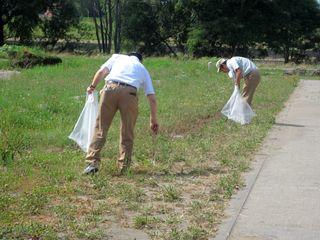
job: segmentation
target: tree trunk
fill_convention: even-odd
[[[101,52],[102,48],[101,49],[101,44],[99,34],[99,29],[96,18],[94,15],[93,19],[95,27],[97,41],[98,41],[99,52]]]
[[[103,16],[101,6],[99,2],[99,0],[97,0],[95,1],[97,10],[99,15],[100,29],[101,38],[102,46],[103,53],[107,52],[106,51],[105,39],[104,32],[103,19],[102,21]]]
[[[104,3],[104,9],[105,17],[104,15],[105,27],[106,25],[104,35],[105,35],[106,47],[106,53],[110,53],[110,40],[108,36],[110,27],[109,25],[108,18],[108,2],[111,0],[105,0]]]
[[[2,18],[2,16],[0,16],[0,46],[3,46],[4,44],[4,22]]]
[[[236,45],[238,44],[235,43],[231,44],[231,56],[234,56],[235,55],[236,47]]]
[[[120,44],[121,38],[120,40],[121,24],[121,5],[120,0],[118,0],[116,1],[115,12],[115,24],[114,41],[114,47],[115,53],[119,53],[120,51]]]
[[[165,43],[165,44],[169,49],[174,56],[177,57],[178,57],[176,53],[175,52],[167,42],[163,39],[162,38],[162,42]]]
[[[120,2],[120,9],[119,16],[118,31],[118,52],[120,52],[122,47],[121,40],[122,42],[121,34],[122,28],[122,24],[121,11],[122,11],[121,7],[122,7]]]
[[[160,33],[157,32],[153,30],[154,33],[158,36],[159,40],[165,44],[173,55],[176,57],[177,57],[177,55],[173,49],[171,47],[166,41],[160,34]]]
[[[122,5],[121,0],[120,0],[119,5],[119,14],[118,18],[119,16],[118,21],[118,52],[122,51],[121,50],[121,42],[122,38],[121,40],[122,23]]]
[[[284,46],[284,62],[287,63],[289,62],[289,55],[290,55],[289,51],[289,47],[288,46]]]
[[[111,51],[112,45],[112,39],[113,27],[112,23],[113,25],[112,12],[112,1],[110,0],[108,0],[108,26],[109,24],[108,33],[108,43],[109,41],[108,48],[108,53],[112,52]]]

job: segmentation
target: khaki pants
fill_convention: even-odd
[[[249,105],[251,105],[254,93],[260,81],[260,74],[258,70],[254,70],[246,76],[244,78],[244,85],[243,89],[242,96]]]
[[[101,156],[100,153],[105,143],[107,133],[115,114],[118,110],[120,111],[121,123],[119,151],[120,151],[119,162],[118,162],[120,169],[130,166],[133,146],[134,132],[134,128],[138,113],[138,101],[137,92],[135,88],[127,86],[122,86],[115,83],[107,83],[100,97],[99,110],[92,141],[89,147],[89,150],[86,159],[93,164],[99,165]]]

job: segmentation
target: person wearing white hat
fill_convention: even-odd
[[[246,58],[242,57],[232,57],[231,59],[227,59],[223,58],[219,59],[216,64],[217,72],[222,72],[227,73],[229,77],[233,79],[236,85],[240,88],[240,80],[244,77],[244,85],[242,93],[242,96],[247,103],[251,105],[254,93],[257,87],[260,82],[260,74],[258,69],[254,63],[250,60]]]

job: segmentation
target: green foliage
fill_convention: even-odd
[[[266,41],[272,49],[284,55],[285,62],[289,62],[290,58],[298,63],[299,63],[304,56],[305,50],[314,48],[317,41],[314,37],[317,31],[320,27],[320,10],[319,3],[315,0],[304,0],[306,1],[296,0],[293,1],[285,0],[286,1],[279,0],[275,1],[271,1],[268,14],[272,17],[272,21],[269,21],[265,26],[265,31]]]
[[[6,15],[6,22],[4,22],[8,24],[9,29],[13,36],[19,38],[20,42],[24,44],[30,43],[32,39],[32,33],[34,28],[36,27],[40,20],[38,16],[41,12],[45,10],[45,2],[40,0],[25,1],[21,0],[4,0],[3,6],[2,13]]]
[[[198,27],[194,27],[189,33],[187,43],[187,48],[190,53],[192,53],[193,56],[198,57],[203,56],[208,54],[210,48],[210,44],[206,37],[206,30],[200,26]]]
[[[29,52],[25,51],[22,56],[15,57],[12,62],[12,65],[17,67],[24,68],[29,68],[33,67],[37,65],[52,65],[57,64],[62,62],[62,61],[59,57],[47,56],[44,57],[35,55]]]
[[[186,44],[188,37],[188,33],[190,25],[192,21],[192,14],[190,10],[182,3],[185,1],[177,0],[172,0],[168,1],[160,1],[155,4],[156,17],[159,28],[160,34],[162,38],[171,44],[175,44],[180,51],[185,52],[186,50]]]
[[[127,39],[130,42],[126,45],[128,49],[139,51],[146,54],[161,53],[164,49],[161,43],[161,37],[159,33],[159,27],[155,17],[155,13],[151,5],[142,1],[133,0],[135,1],[127,1],[124,6],[123,17],[123,24],[122,31],[123,37]]]
[[[0,26],[0,46],[3,40],[2,33],[7,37],[17,37],[21,42],[28,43],[35,39],[46,39],[48,47],[52,47],[62,38],[68,43],[72,41],[89,40],[96,40],[96,29],[99,34],[100,42],[105,38],[105,43],[101,50],[110,53],[111,46],[115,46],[116,52],[127,51],[140,51],[148,55],[161,55],[178,50],[196,57],[207,56],[223,56],[227,57],[238,55],[252,57],[255,52],[250,50],[262,45],[266,47],[259,54],[261,58],[267,55],[266,49],[272,49],[275,53],[283,54],[285,62],[292,61],[299,64],[307,58],[307,52],[319,50],[320,9],[318,0],[270,1],[263,0],[255,1],[246,0],[240,1],[206,0],[134,1],[113,0],[107,1],[62,0],[46,1],[33,0],[27,2],[20,0],[1,0],[3,22]],[[92,17],[99,15],[97,27],[93,24]],[[72,44],[67,44],[63,47],[75,48]],[[100,17],[104,25],[101,33]],[[79,24],[81,18],[85,19]],[[108,2],[112,5],[109,9]]]
[[[77,26],[79,23],[79,17],[78,12],[75,6],[74,1],[68,0],[64,0],[62,1],[53,1],[52,5],[50,5],[47,11],[47,15],[45,15],[43,19],[43,23],[41,27],[45,37],[49,44],[55,45],[59,39],[63,39],[67,36],[67,31],[73,26]]]
[[[45,54],[45,53],[41,48],[35,47],[30,47],[19,45],[10,45],[4,44],[4,45],[0,47],[0,54],[4,57],[8,58],[13,57],[20,55],[22,55],[24,51],[27,51],[35,55],[44,56]]]
[[[65,39],[71,41],[80,41],[95,40],[96,38],[94,26],[93,22],[91,18],[82,18],[79,23],[80,24],[73,25],[69,28],[65,36]]]

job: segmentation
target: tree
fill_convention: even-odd
[[[79,15],[77,10],[72,0],[54,0],[49,3],[47,10],[44,15],[43,19],[43,23],[41,26],[43,32],[49,43],[53,46],[56,44],[59,39],[63,39],[66,35],[69,28],[78,24],[79,22]]]
[[[94,21],[97,39],[98,40],[99,50],[103,52],[104,53],[110,53],[111,51],[112,44],[113,28],[113,1],[111,0],[92,0],[92,4],[88,10],[91,11],[90,16],[92,16]]]
[[[190,18],[188,18],[188,14],[183,7],[179,5],[181,0],[137,1],[126,2],[123,6],[123,20],[124,18],[122,29],[123,37],[133,45],[139,45],[145,51],[151,53],[153,48],[156,54],[162,54],[166,52],[166,49],[171,52],[175,56],[177,56],[173,46],[174,44],[178,45],[180,50],[184,51],[184,44],[187,38],[187,30],[189,26]]]
[[[129,42],[128,48],[131,48],[131,50],[137,50],[147,54],[162,53],[164,50],[163,46],[159,37],[159,26],[156,20],[156,16],[154,11],[151,5],[146,2],[135,0],[125,2],[123,9],[123,17],[122,34],[125,39]]]
[[[192,24],[190,37],[192,37],[194,42],[196,36],[203,38],[204,39],[198,39],[198,42],[205,40],[209,42],[206,53],[205,49],[198,51],[205,55],[226,55],[233,55],[237,54],[244,55],[248,55],[249,47],[259,40],[264,18],[263,14],[268,6],[268,0],[255,0],[257,1],[247,0],[236,1],[230,0],[188,0],[188,7],[193,9],[195,16],[195,20]],[[196,49],[192,49],[192,51],[197,51]],[[199,47],[203,47],[200,44]]]
[[[192,13],[189,9],[185,7],[183,0],[160,0],[155,6],[156,20],[159,26],[159,35],[163,42],[171,52],[173,52],[172,45],[175,45],[180,51],[185,52],[185,45],[187,41],[188,33],[192,20]]]
[[[314,37],[316,29],[320,27],[320,12],[319,5],[316,0],[275,0],[271,2],[272,6],[270,13],[272,16],[272,22],[271,17],[266,29],[266,41],[271,48],[278,52],[283,54],[286,63],[296,55],[307,48],[312,48],[316,43],[312,40]]]
[[[115,18],[114,16],[115,21],[115,25],[114,40],[114,49],[115,53],[119,53],[121,49],[121,34],[122,18],[121,14],[122,10],[122,1],[120,0],[116,0],[115,3]]]
[[[206,38],[207,34],[206,30],[200,25],[196,26],[193,26],[188,34],[187,47],[194,57],[199,57],[210,54],[213,48],[211,45],[210,41]]]
[[[4,45],[4,26],[8,24],[10,29],[16,37],[20,38],[20,41],[24,42],[28,42],[31,38],[32,31],[34,27],[38,24],[39,20],[38,14],[45,11],[46,5],[44,1],[36,0],[31,0],[27,1],[21,0],[1,0],[0,3],[0,46]]]

